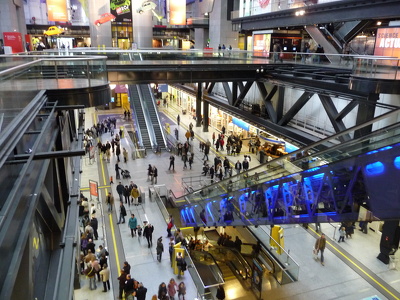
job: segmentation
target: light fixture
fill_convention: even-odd
[[[383,23],[381,21],[377,21],[376,25],[379,26]]]
[[[297,16],[303,16],[305,14],[305,10],[298,10],[300,11],[296,11],[295,14]]]
[[[109,85],[111,90],[115,89],[116,85],[115,84],[111,84]]]

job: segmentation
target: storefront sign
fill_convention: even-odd
[[[172,0],[174,1],[170,1],[170,25],[186,25],[186,1],[184,0]]]
[[[375,56],[387,56],[396,57],[400,58],[400,27],[394,27],[390,28],[380,28],[377,30],[375,46],[374,53]]]
[[[65,0],[47,0],[48,16],[48,21],[52,21],[67,22],[69,21],[68,16],[67,8],[67,4]]]
[[[4,39],[4,46],[8,46],[12,48],[12,52],[15,53],[24,52],[22,36],[21,33],[17,32],[5,32],[3,33]]]

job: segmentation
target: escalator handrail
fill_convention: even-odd
[[[134,116],[131,116],[134,118],[137,129],[136,131],[138,136],[138,141],[140,142],[138,146],[143,146],[143,142],[141,133],[141,129],[139,124],[137,120],[138,120],[136,109],[137,108],[133,109],[132,108],[132,112]],[[133,89],[136,89],[137,92],[137,88],[136,85],[129,85],[129,91],[133,91]],[[131,104],[132,106],[133,102],[132,92],[130,92],[131,96]],[[140,98],[140,95],[138,93],[139,99],[139,104],[141,108]]]
[[[147,107],[147,102],[144,97],[141,89],[139,88],[138,87],[138,91],[141,101],[141,108],[143,112],[144,117],[147,129],[147,132],[149,136],[152,149],[157,145],[154,129],[150,122],[150,118],[148,109],[146,109]]]
[[[246,274],[246,279],[250,278],[251,276],[251,271],[252,269],[248,262],[244,259],[240,252],[233,248],[222,246],[214,246],[215,249],[224,250],[224,251],[228,251],[234,254],[242,268],[243,269],[245,270]],[[236,265],[234,264],[236,271],[239,271]],[[231,261],[232,263],[234,262],[232,261]]]
[[[315,149],[316,147],[325,143],[332,139],[336,139],[340,137],[373,124],[377,122],[392,116],[393,115],[398,114],[398,110],[394,110],[381,115],[378,117],[368,121],[360,125],[354,126],[332,136],[328,137],[285,155],[274,159],[272,161],[261,164],[256,167],[249,170],[248,172],[252,172],[265,167],[274,163],[285,161],[287,161],[288,156],[292,156],[296,157],[296,154],[301,154],[305,153],[309,150]],[[227,185],[230,179],[234,182],[235,178],[239,178],[244,174],[238,174],[228,178],[222,180],[207,187],[211,188],[216,186]],[[298,159],[291,162],[300,161],[311,157],[318,156],[318,152],[305,156],[303,156],[299,159]],[[339,144],[341,146],[348,146],[348,144],[357,142],[357,140],[349,140],[349,141]],[[367,139],[376,134],[375,130],[363,138]],[[187,204],[191,202],[186,199],[187,194],[180,197],[181,198],[185,198]],[[199,192],[203,189],[197,189],[199,190],[194,190],[194,193]],[[400,123],[396,123],[395,126],[398,127]]]
[[[275,272],[275,265],[272,259],[267,255],[265,254],[268,253],[267,249],[263,246],[261,244],[261,251],[264,256],[265,256],[266,260],[268,260],[269,264],[269,265],[272,269],[272,274],[276,273]],[[249,245],[256,246],[256,244],[248,243],[244,243],[241,245]]]
[[[164,144],[164,145],[167,150],[167,146],[166,137],[164,131],[163,129],[162,131],[161,121],[158,114],[156,106],[156,104],[153,93],[151,93],[150,85],[141,85],[141,87],[142,89],[147,88],[149,92],[149,94],[151,98],[151,105],[150,103],[150,99],[143,99],[149,104],[150,104],[153,109],[154,112],[158,122],[157,123],[158,126],[162,135],[162,137]]]
[[[208,252],[204,252],[193,250],[192,250],[189,252],[187,248],[185,248],[186,256],[187,257],[189,258],[192,265],[195,266],[194,261],[192,258],[192,255],[191,257],[190,252],[198,252],[199,254],[201,253],[202,255],[206,254],[211,257],[214,263],[213,267],[214,266],[216,266],[218,270],[218,276],[219,276],[222,283],[218,283],[218,285],[222,284],[225,282],[222,275],[223,273],[213,255]],[[205,286],[203,281],[202,281],[201,277],[196,268],[194,268],[197,274],[200,279],[201,283],[202,283],[204,288],[211,287],[215,285],[208,286]],[[217,286],[216,284],[215,286]]]

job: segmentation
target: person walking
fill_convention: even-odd
[[[168,299],[168,293],[166,285],[163,281],[159,286],[158,293],[158,299],[162,300],[167,299]]]
[[[217,289],[216,298],[219,300],[224,300],[225,298],[225,293],[224,289],[222,285],[219,285]]]
[[[125,188],[124,185],[123,186],[121,182],[118,182],[120,183],[116,186],[116,190],[120,198],[120,202],[123,202],[123,197]]]
[[[177,118],[177,124],[179,127],[180,123],[180,116],[178,113]]]
[[[121,168],[119,166],[118,161],[115,165],[116,179],[119,180],[120,179],[120,175],[119,171]]]
[[[132,212],[131,217],[128,222],[128,227],[130,228],[131,234],[132,239],[135,235],[136,237],[137,224],[137,220],[134,214]]]
[[[152,180],[152,184],[157,184],[158,170],[156,166],[154,164],[152,171],[153,176]]]
[[[178,252],[178,254],[176,258],[176,260],[178,271],[178,277],[180,280],[182,274],[183,275],[184,275],[184,271],[186,271],[186,262],[182,256],[182,253],[180,252]]]
[[[108,211],[109,213],[112,212],[113,208],[112,210],[114,203],[114,198],[111,192],[109,192],[107,197],[106,198],[106,203],[108,206]]]
[[[174,298],[178,288],[178,286],[174,279],[175,278],[171,278],[169,283],[167,287],[168,291],[169,298],[170,300],[174,300]]]
[[[178,299],[181,300],[185,300],[186,288],[185,284],[184,282],[180,282],[178,286]]]
[[[315,247],[314,247],[318,255],[318,252],[321,252],[321,263],[324,267],[324,255],[323,255],[326,245],[326,238],[324,233],[322,233],[320,237],[316,240]]]
[[[128,157],[128,153],[126,149],[124,147],[123,149],[123,153],[124,163],[127,163]]]
[[[242,167],[242,163],[238,160],[235,165],[235,169],[237,174],[239,174],[241,171]]]
[[[138,285],[138,287],[136,291],[136,296],[137,300],[145,300],[147,291],[147,288],[144,287],[142,282],[141,281]]]
[[[174,171],[174,165],[175,159],[174,155],[171,155],[169,159],[170,161],[169,169],[167,170],[171,170],[171,166],[173,171]]]
[[[143,231],[143,235],[147,240],[148,244],[148,248],[150,248],[152,244],[152,236],[154,229],[154,228],[149,222],[145,227]]]
[[[164,252],[164,245],[163,247],[162,237],[160,237],[157,241],[156,251],[157,255],[157,259],[160,263],[161,262],[162,256],[162,252]]]
[[[140,195],[139,191],[137,187],[133,186],[131,192],[132,201],[133,205],[138,206],[139,204],[138,199]]]
[[[121,224],[125,223],[125,216],[127,215],[126,210],[124,206],[122,201],[120,201],[120,213],[119,222],[118,220],[117,224],[123,223]]]
[[[169,221],[167,225],[167,233],[168,233],[167,237],[171,237],[172,236],[171,231],[172,227],[173,229],[174,223],[174,219],[171,213],[169,216]]]
[[[107,287],[109,292],[110,288],[110,281],[109,283],[110,272],[108,268],[107,264],[104,264],[102,270],[101,269],[100,274],[103,284],[103,292],[107,292]]]
[[[346,230],[344,226],[340,228],[339,231],[340,236],[338,242],[340,243],[342,240],[344,243],[344,238],[346,234]]]

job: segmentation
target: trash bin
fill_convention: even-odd
[[[139,196],[141,199],[141,203],[145,203],[145,193],[143,188],[141,187],[138,188],[139,192],[140,196]]]
[[[389,270],[396,270],[398,266],[399,260],[395,255],[389,255],[389,264],[388,266]]]

